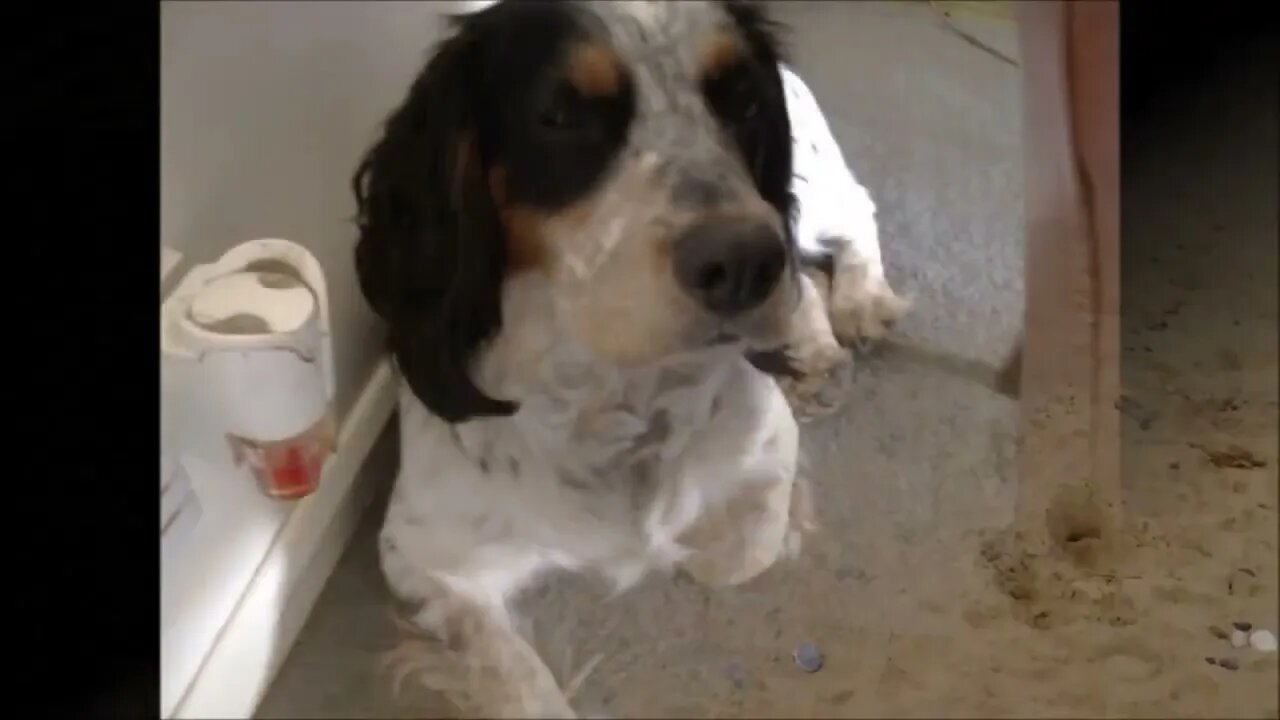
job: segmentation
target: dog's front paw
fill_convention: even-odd
[[[870,274],[862,267],[837,268],[829,300],[829,315],[832,329],[837,339],[845,346],[856,346],[881,339],[910,309],[911,301],[895,293],[882,274]]]
[[[772,372],[796,419],[802,423],[831,414],[839,408],[843,394],[841,383],[835,382],[852,362],[852,358],[848,350],[840,345],[828,332],[826,342],[809,342],[771,353],[769,368],[782,368],[777,372]],[[757,367],[762,367],[760,360],[756,360]]]
[[[806,423],[834,414],[842,408],[849,396],[849,386],[853,374],[846,369],[837,368],[824,374],[807,375],[779,378],[778,385],[791,410],[794,417],[799,423]],[[851,365],[849,351],[842,348],[844,361],[841,366],[845,368]]]

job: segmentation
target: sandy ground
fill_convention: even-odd
[[[1015,404],[945,363],[922,362],[888,346],[856,366],[849,408],[804,430],[823,526],[801,556],[742,587],[717,591],[658,577],[617,600],[584,579],[561,579],[526,600],[534,635],[553,668],[566,678],[593,655],[602,658],[574,701],[582,713],[620,717],[1277,717],[1277,655],[1235,648],[1212,632],[1242,622],[1277,631],[1277,485],[1276,92],[1274,59],[1242,77],[1220,74],[1204,100],[1153,131],[1146,153],[1125,159],[1126,182],[1139,175],[1141,191],[1126,200],[1124,304],[1124,477],[1131,529],[1117,563],[1090,558],[1088,539],[1030,560],[1001,535],[1012,518]],[[797,2],[779,10],[796,29],[797,64],[830,116],[834,132],[881,207],[890,277],[918,298],[915,312],[899,328],[903,341],[991,367],[1002,360],[1017,333],[1021,310],[1021,218],[1018,71],[949,34],[925,6]],[[381,507],[375,507],[336,572],[259,713],[261,717],[421,717],[448,712],[428,696],[413,691],[394,697],[376,659],[395,642],[372,540]],[[820,672],[800,672],[790,654],[802,642],[812,642],[825,656]],[[1012,29],[996,24],[977,29],[1007,50]]]

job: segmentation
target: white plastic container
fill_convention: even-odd
[[[333,415],[334,374],[326,284],[319,264],[305,248],[285,240],[263,238],[237,246],[213,264],[198,266],[185,276],[162,307],[162,358],[182,384],[169,392],[198,393],[225,434],[228,451],[237,464],[249,466],[265,494],[286,500],[304,497],[317,487],[324,462],[333,449],[335,426]]]

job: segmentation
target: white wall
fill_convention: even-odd
[[[306,245],[327,271],[335,334],[338,411],[345,412],[366,380],[382,350],[382,334],[358,291],[352,263],[354,240],[350,179],[360,153],[373,138],[376,127],[402,95],[444,26],[441,15],[465,4],[434,2],[165,2],[161,4],[161,242],[184,253],[183,268],[213,260],[232,245],[257,237],[278,236]]]

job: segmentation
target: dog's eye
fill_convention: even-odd
[[[579,130],[586,126],[589,119],[586,107],[582,100],[566,88],[560,87],[555,90],[541,107],[537,116],[537,121],[543,128],[556,131],[572,131]]]
[[[704,87],[707,100],[714,112],[726,123],[737,125],[751,120],[760,112],[761,100],[758,87],[754,77],[747,71],[732,71],[716,77],[708,79]]]
[[[561,129],[568,125],[570,117],[568,110],[561,104],[557,103],[543,109],[538,118],[540,124],[546,128],[555,129]]]

